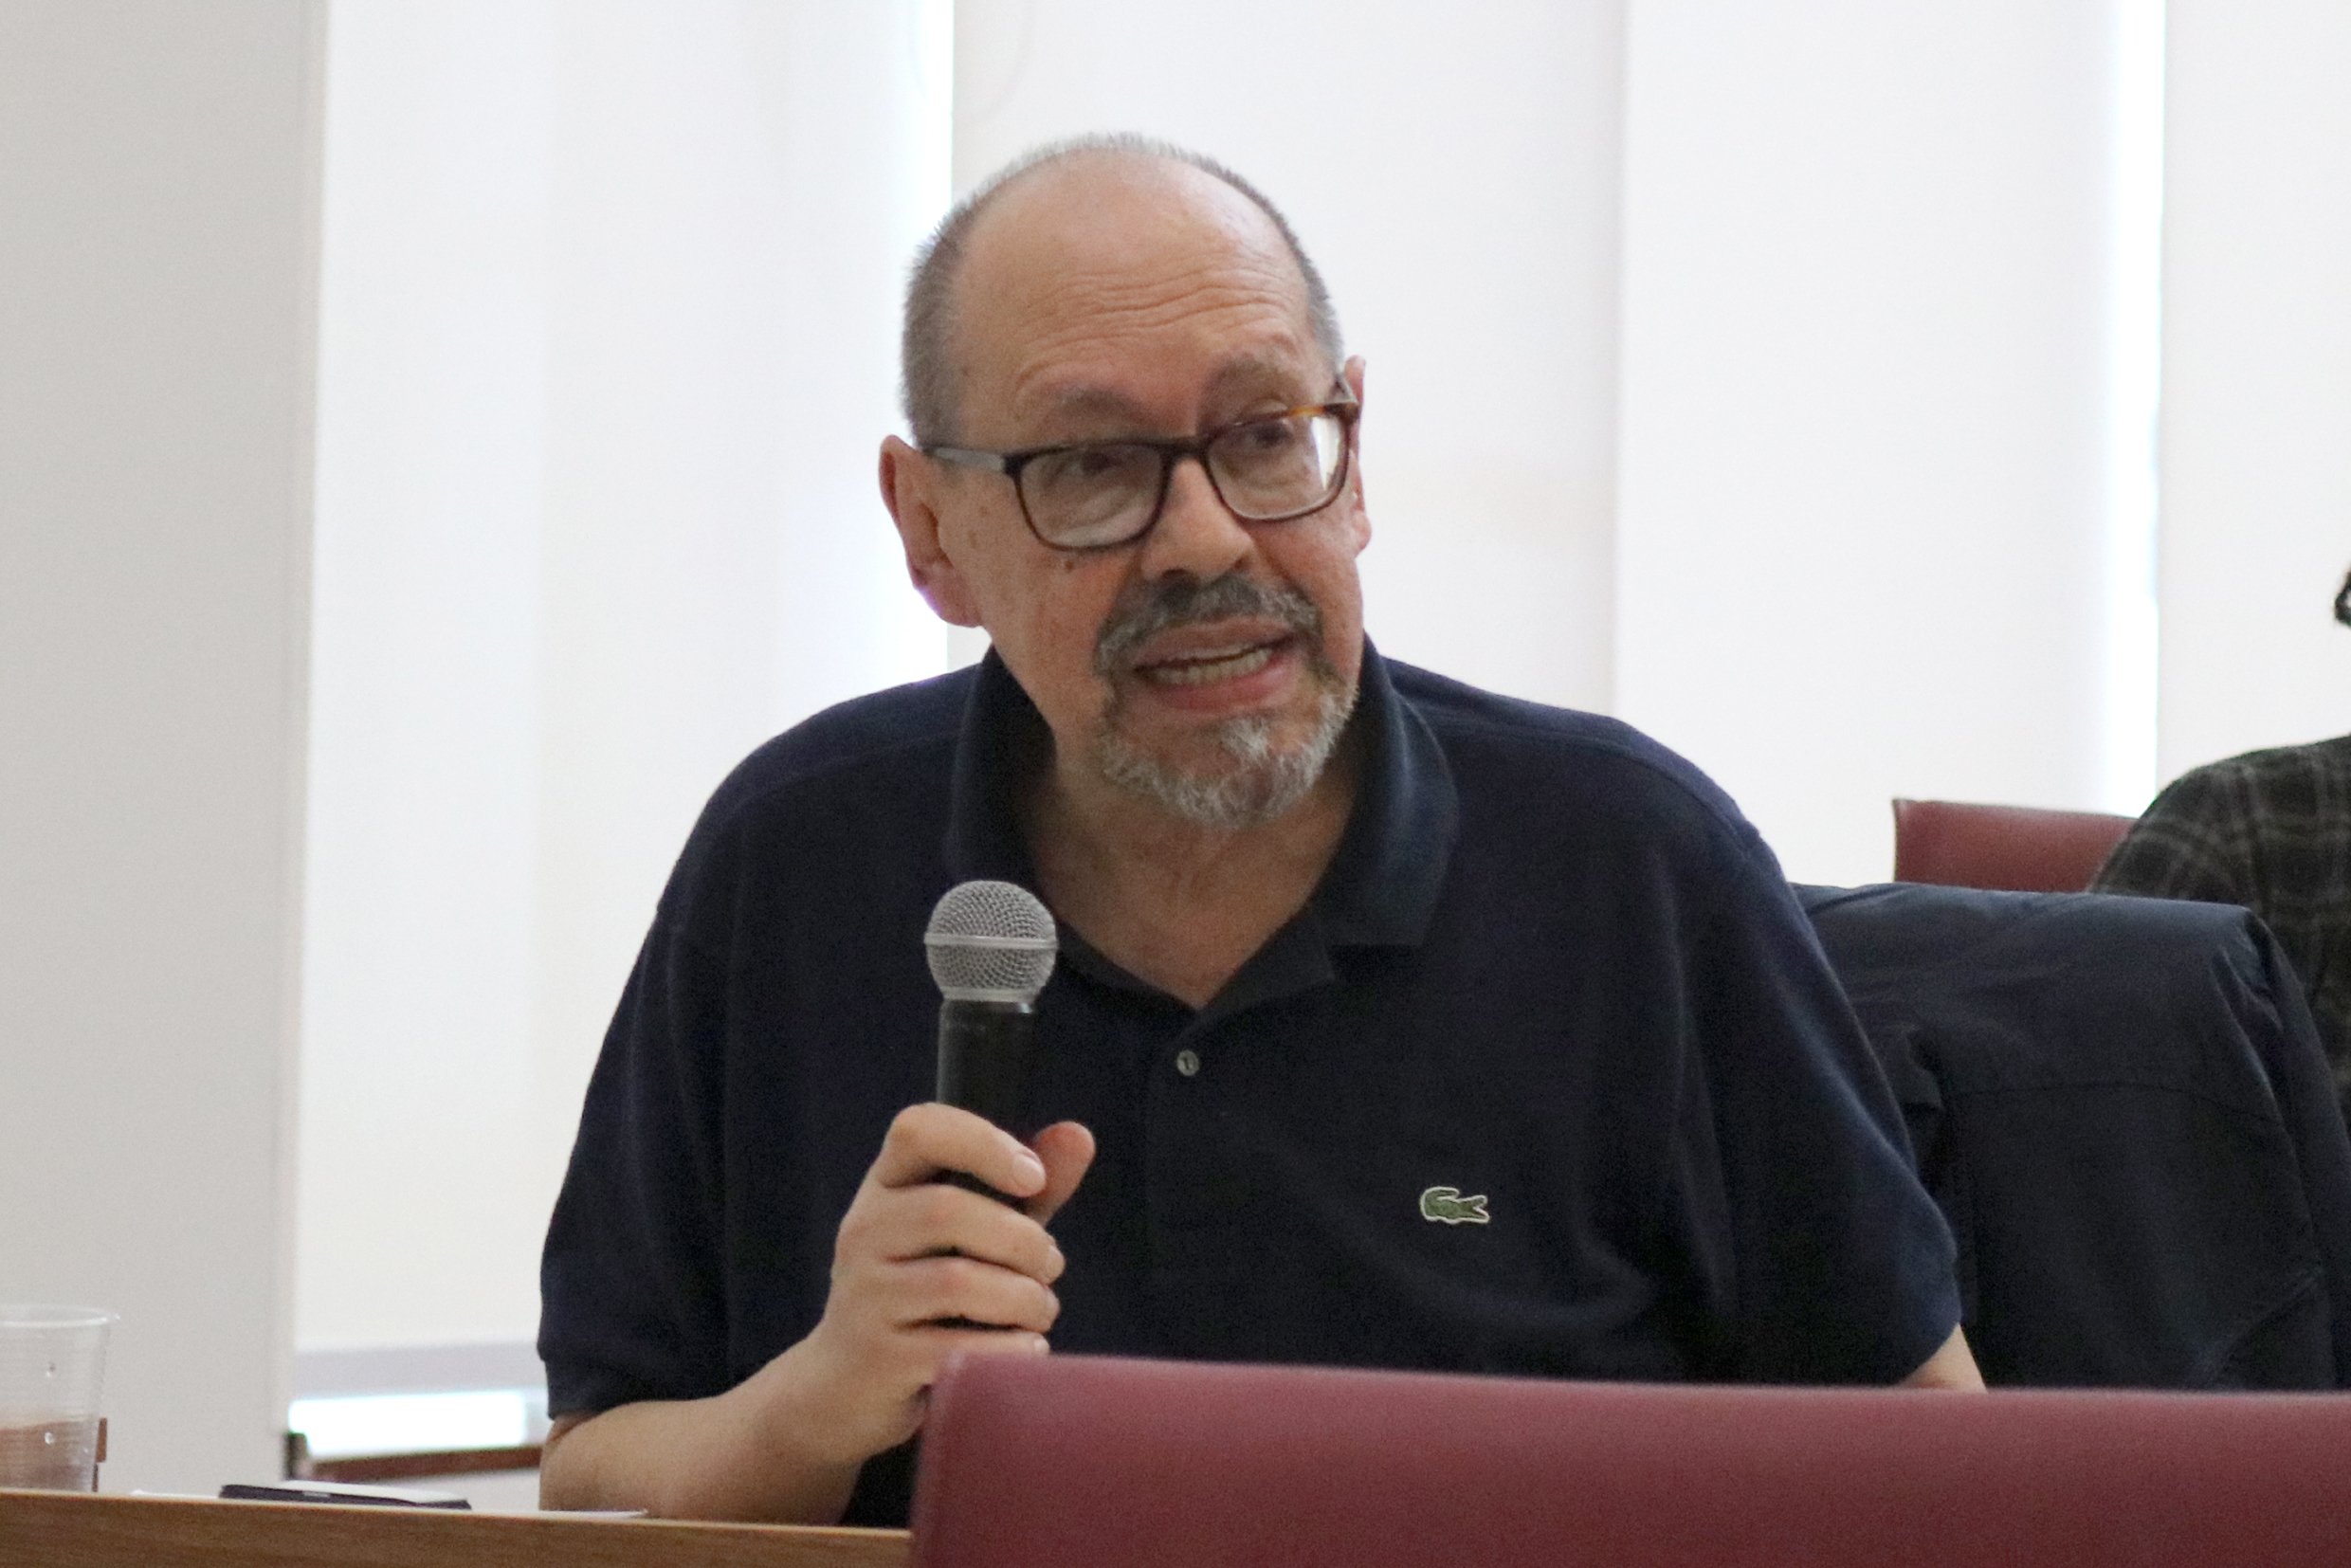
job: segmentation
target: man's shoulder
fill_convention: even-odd
[[[2135,836],[2171,830],[2236,836],[2323,830],[2334,837],[2351,838],[2351,735],[2314,742],[2255,750],[2192,768],[2166,786],[2143,814]]]
[[[1744,820],[1725,793],[1694,764],[1630,724],[1613,717],[1506,696],[1417,667],[1389,660],[1387,666],[1397,694],[1433,733],[1472,792],[1485,782],[1526,774],[1558,789],[1683,804],[1704,815],[1744,828]]]
[[[744,758],[715,792],[702,816],[705,830],[759,811],[781,798],[838,793],[859,793],[930,777],[943,785],[951,769],[953,753],[976,671],[967,667],[931,679],[856,697],[818,712],[765,742]]]
[[[2259,749],[2192,769],[2174,784],[2238,784],[2256,788],[2295,785],[2312,781],[2351,779],[2351,734],[2313,742]]]

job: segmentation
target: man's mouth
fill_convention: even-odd
[[[1118,605],[1097,635],[1093,668],[1107,683],[1128,678],[1166,690],[1244,680],[1258,674],[1295,647],[1315,662],[1322,619],[1313,601],[1296,588],[1258,583],[1234,572],[1204,584],[1181,577],[1152,584]]]
[[[1196,686],[1253,675],[1269,664],[1286,638],[1273,642],[1249,644],[1225,648],[1211,649],[1139,665],[1138,673],[1157,685]]]

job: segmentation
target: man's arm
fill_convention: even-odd
[[[1960,1328],[1955,1327],[1941,1346],[1901,1383],[1903,1387],[1982,1392],[1986,1386]]]
[[[975,1115],[928,1103],[900,1113],[838,1231],[828,1306],[814,1331],[733,1389],[706,1399],[632,1403],[592,1415],[566,1414],[548,1434],[541,1467],[541,1504],[554,1509],[641,1508],[661,1517],[835,1522],[866,1459],[903,1441],[920,1426],[928,1389],[948,1353],[1042,1354],[1059,1304],[1050,1288],[1065,1265],[1044,1224],[1077,1187],[1093,1157],[1092,1136],[1072,1122],[1040,1132],[1033,1151]],[[932,1179],[942,1171],[962,1171],[1024,1201],[1020,1209]]]

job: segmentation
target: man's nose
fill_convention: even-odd
[[[1140,568],[1148,578],[1181,573],[1204,582],[1213,580],[1237,565],[1254,549],[1254,538],[1218,496],[1200,459],[1187,456],[1175,463],[1160,518],[1144,539]]]

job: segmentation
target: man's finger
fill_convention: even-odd
[[[1015,1198],[1026,1198],[1045,1188],[1048,1174],[1038,1157],[1011,1135],[973,1113],[933,1102],[905,1108],[895,1119],[867,1177],[882,1187],[907,1187],[930,1181],[942,1172],[961,1171]]]
[[[946,1254],[969,1257],[1050,1284],[1065,1267],[1056,1244],[1038,1220],[995,1199],[944,1184],[925,1184],[912,1188],[879,1190],[858,1205],[845,1221],[836,1250],[836,1265],[847,1256],[866,1256],[884,1263],[900,1263]]]
[[[1048,1221],[1077,1189],[1095,1157],[1096,1143],[1089,1130],[1078,1122],[1065,1121],[1048,1126],[1036,1135],[1033,1146],[1044,1166],[1046,1176],[1043,1188],[1023,1204],[1023,1211],[1041,1224]]]
[[[964,1329],[941,1327],[927,1332],[939,1337],[934,1348],[938,1361],[943,1362],[947,1355],[955,1353],[1047,1355],[1050,1345],[1043,1335],[1019,1330]]]
[[[986,1325],[990,1329],[1018,1329],[1041,1335],[1049,1331],[1059,1315],[1060,1304],[1054,1293],[1031,1277],[967,1258],[942,1256],[903,1266],[900,1291],[893,1307],[902,1329],[944,1323]]]

